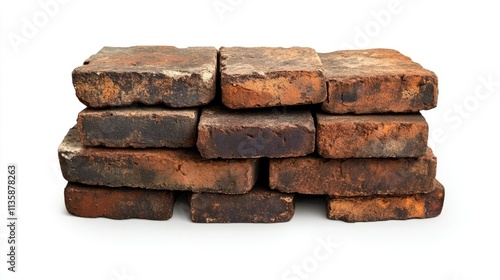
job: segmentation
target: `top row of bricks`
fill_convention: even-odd
[[[127,106],[137,103],[149,105],[163,104],[174,109],[207,105],[214,99],[217,89],[217,75],[219,71],[222,102],[228,108],[235,109],[314,104],[321,104],[323,111],[336,114],[352,113],[359,114],[392,112],[397,113],[416,112],[433,108],[437,105],[438,88],[436,75],[397,51],[388,49],[349,50],[326,53],[317,53],[311,48],[299,47],[285,48],[263,47],[221,47],[219,51],[212,47],[199,47],[179,48],[168,46],[138,46],[129,48],[105,47],[85,61],[83,66],[77,67],[72,74],[76,94],[80,101],[90,107],[98,108],[114,106]]]

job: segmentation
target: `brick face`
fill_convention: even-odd
[[[64,192],[66,209],[70,213],[76,216],[93,218],[100,217],[104,217],[114,219],[123,219],[136,218],[156,220],[167,220],[171,218],[173,213],[174,201],[173,193],[169,191],[151,190],[132,188],[112,188],[96,186],[92,186],[75,183],[68,183]]]
[[[125,108],[103,109],[98,110],[89,108],[85,109],[79,113],[77,123],[80,139],[83,144],[87,146],[125,147],[143,148],[150,147],[164,147],[171,148],[194,147],[196,140],[196,134],[198,118],[198,109],[168,109],[160,107],[123,107]]]
[[[254,48],[234,47],[221,47],[220,52],[220,62],[222,101],[226,106],[233,109],[265,107],[322,103],[326,97],[326,87],[321,62],[317,54],[313,49],[300,47],[284,48],[258,47]]]
[[[70,182],[75,182],[92,185],[100,185],[114,187],[126,186],[153,189],[215,192],[219,193],[238,194],[245,193],[251,189],[256,182],[258,170],[258,161],[254,159],[226,160],[210,160],[202,158],[197,151],[190,149],[137,149],[89,147],[82,146],[78,139],[78,134],[75,128],[72,128],[59,147],[59,159],[64,178]]]
[[[418,158],[374,159],[328,159],[311,156],[295,158],[277,159],[270,159],[270,179],[269,183],[271,188],[284,192],[319,195],[324,194],[338,196],[355,196],[386,195],[390,194],[399,195],[426,192],[431,191],[436,173],[436,159],[431,150],[427,149],[425,156]]]
[[[427,148],[428,130],[428,125],[424,118],[420,113],[416,114],[396,115],[332,115],[321,113],[317,113],[317,139],[316,137],[318,153],[323,157],[328,158],[385,158],[418,157],[423,156]]]
[[[435,217],[441,213],[444,199],[444,187],[435,179],[437,160],[428,145],[428,123],[419,111],[437,107],[438,93],[438,79],[436,75],[397,51],[388,49],[346,50],[318,54],[313,48],[245,47],[208,47],[136,46],[132,47],[104,47],[71,72],[77,98],[87,107],[78,114],[77,125],[68,131],[58,150],[61,171],[68,183],[64,191],[66,210],[75,216],[120,219],[133,218],[167,220],[173,215],[174,194],[188,195],[192,222],[200,223],[273,223],[290,221],[295,211],[294,198],[318,195],[327,200],[327,218],[349,222],[361,222]]]
[[[329,219],[342,220],[348,222],[362,222],[391,220],[403,220],[417,218],[432,218],[438,216],[441,212],[443,206],[445,193],[444,187],[435,179],[433,190],[427,193],[421,193],[402,196],[346,197],[327,197],[327,216]]]
[[[204,223],[267,223],[284,222],[288,221],[293,217],[295,208],[294,205],[294,195],[277,192],[261,186],[256,186],[246,194],[236,195],[228,195],[209,193],[193,193],[190,198],[191,216],[193,222]]]
[[[438,94],[438,78],[433,72],[425,69],[420,65],[414,62],[409,58],[394,50],[386,49],[371,49],[369,50],[349,50],[318,54],[323,64],[327,81],[328,97],[321,107],[325,112],[337,114],[353,113],[358,114],[384,113],[391,112],[399,113],[416,112],[436,107]]]
[[[201,115],[198,130],[197,146],[202,156],[208,158],[234,158],[287,157],[302,156],[314,152],[315,146],[315,129],[313,117],[310,112],[305,110],[295,111],[289,111],[282,113],[277,110],[237,111],[218,107],[204,109]]]
[[[139,103],[150,105],[159,104],[177,108],[198,106],[207,104],[215,97],[215,89],[217,58],[217,50],[212,47],[195,47],[182,49],[168,46],[138,46],[129,48],[105,47],[85,61],[84,65],[76,68],[72,73],[73,83],[77,96],[81,102],[90,107],[124,106]]]

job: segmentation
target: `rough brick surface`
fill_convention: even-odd
[[[326,97],[326,87],[321,62],[317,54],[313,49],[300,47],[286,48],[257,47],[253,48],[235,47],[221,47],[220,52],[220,62],[222,97],[222,101],[227,107],[235,109],[240,108],[249,108],[322,103]]]
[[[372,115],[333,115],[317,113],[317,148],[320,155],[326,158],[370,158],[375,157],[379,158],[396,157],[418,157],[423,156],[427,148],[428,126],[424,118],[420,113],[416,114]]]
[[[436,180],[434,182],[434,189],[428,193],[413,194],[404,196],[391,196],[357,197],[327,197],[327,216],[329,219],[342,220],[348,222],[363,222],[389,220],[402,220],[416,218],[430,218],[438,216],[441,212],[443,206],[445,193],[444,187]]]
[[[77,123],[80,139],[83,144],[88,146],[125,147],[143,148],[150,147],[166,147],[170,148],[193,147],[196,142],[196,134],[198,118],[198,109],[168,109],[160,107],[122,107],[124,108],[106,109],[85,109],[79,113]]]
[[[128,48],[112,47],[105,47],[85,61],[84,65],[77,68],[73,71],[73,82],[77,96],[81,102],[90,107],[124,106],[136,103],[151,104],[164,104],[170,107],[192,107],[207,104],[215,97],[215,87],[217,60],[217,50],[212,47],[177,48],[169,46],[137,46]]]
[[[294,192],[304,194],[323,194],[341,196],[397,195],[428,192],[432,190],[434,179],[436,175],[436,159],[429,147],[424,156],[419,158],[377,159],[328,159],[312,156],[281,159],[270,159],[270,183],[270,188],[284,192]]]
[[[202,158],[195,149],[149,149],[85,147],[79,142],[77,129],[72,127],[59,147],[59,159],[64,178],[70,182],[77,182],[90,185],[101,185],[115,187],[127,186],[154,189],[214,192],[220,193],[237,194],[245,193],[253,187],[257,179],[258,163],[256,159],[224,160],[210,160]]]
[[[172,192],[168,191],[139,189],[135,188],[113,188],[96,186],[92,186],[75,183],[68,183],[64,192],[66,209],[70,213],[77,216],[94,218],[99,217],[103,217],[115,219],[123,219],[136,218],[156,220],[167,220],[172,217],[174,204],[174,197]]]
[[[269,157],[273,158],[302,156],[314,152],[315,146],[315,127],[313,118],[310,112],[306,110],[281,112],[277,110],[237,111],[217,107],[204,109],[201,115],[198,130],[197,147],[204,158],[248,158]]]
[[[347,113],[363,114],[385,112],[415,112],[433,108],[437,105],[438,91],[438,80],[436,75],[397,51],[388,49],[371,49],[369,50],[350,50],[319,54],[325,70],[325,76],[327,80],[328,96],[322,107],[325,112],[342,114]]]
[[[288,221],[293,217],[295,208],[294,203],[294,195],[277,192],[261,186],[256,186],[246,194],[236,195],[228,195],[208,193],[193,193],[190,198],[191,216],[193,222],[206,223],[267,223],[284,222]]]

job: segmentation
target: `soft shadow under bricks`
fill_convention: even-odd
[[[71,72],[77,98],[88,107],[79,113],[76,127],[69,130],[58,150],[59,160],[64,178],[69,182],[65,190],[65,204],[68,212],[80,217],[134,218],[166,220],[172,216],[174,201],[173,191],[181,191],[190,204],[182,207],[194,223],[273,223],[289,221],[295,214],[295,200],[318,202],[318,196],[327,199],[326,215],[330,219],[354,222],[431,218],[440,215],[444,201],[444,187],[435,179],[437,159],[427,146],[428,124],[419,112],[437,106],[438,82],[436,75],[397,51],[388,49],[348,50],[317,54],[313,49],[305,47],[280,48],[266,47],[206,47],[138,46],[134,47],[105,47]],[[325,210],[323,198],[320,206]]]

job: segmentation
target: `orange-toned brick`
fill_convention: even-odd
[[[77,129],[73,127],[59,146],[59,160],[64,178],[70,182],[76,182],[91,185],[100,185],[114,187],[124,186],[168,190],[179,190],[201,192],[212,192],[234,194],[240,194],[248,192],[255,184],[258,174],[258,161],[254,159],[222,160],[211,160],[202,158],[196,149],[159,149],[147,148],[143,149],[119,148],[85,147],[79,142]]]
[[[436,107],[438,98],[438,79],[436,75],[397,51],[389,49],[371,49],[367,50],[346,50],[319,54],[325,70],[325,76],[327,80],[328,96],[322,107],[325,112],[339,114],[349,113],[362,114],[394,112],[398,113],[407,112],[416,112]]]
[[[217,59],[217,49],[210,47],[177,48],[170,46],[137,46],[133,47],[105,47],[85,61],[83,66],[78,67],[72,72],[73,83],[77,96],[81,102],[90,107],[124,106],[139,103],[150,105],[159,104],[177,108],[198,106],[207,104],[215,97],[215,91]]]
[[[241,47],[221,47],[220,52],[220,62],[222,103],[231,109],[266,107],[290,105],[313,104],[324,102],[326,96],[326,86],[321,62],[317,54],[313,49],[300,47],[286,48],[258,47],[249,48]]]
[[[421,193],[402,196],[377,196],[355,197],[327,197],[327,216],[329,219],[342,220],[348,222],[363,222],[389,220],[403,220],[417,218],[432,218],[438,216],[441,212],[443,207],[445,192],[444,187],[435,179],[433,190],[427,193]]]
[[[323,157],[328,158],[383,158],[392,157],[396,158],[407,157],[418,157],[423,156],[427,148],[428,130],[428,125],[421,113],[415,114],[366,115],[332,115],[321,113],[317,113],[317,135],[316,140],[318,153]]]
[[[269,159],[269,166],[269,184],[271,188],[283,192],[307,194],[324,194],[338,196],[398,195],[430,192],[433,188],[433,184],[436,174],[436,158],[428,148],[425,155],[419,158],[387,158],[357,159],[329,159],[311,156],[281,159]]]

